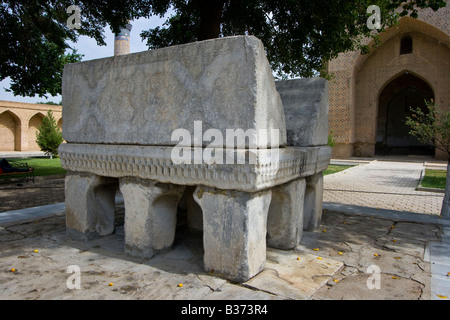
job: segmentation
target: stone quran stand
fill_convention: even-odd
[[[157,50],[72,64],[65,67],[63,81],[63,135],[66,142],[59,149],[62,166],[69,171],[66,177],[66,226],[69,237],[85,241],[114,232],[114,198],[118,188],[123,195],[125,207],[125,252],[133,256],[147,258],[170,248],[174,240],[178,205],[182,197],[187,197],[189,226],[203,231],[204,269],[234,281],[243,282],[258,274],[264,267],[267,246],[283,249],[295,249],[300,242],[303,229],[314,229],[319,223],[322,210],[323,172],[329,164],[331,149],[326,145],[328,130],[328,111],[327,82],[322,79],[295,80],[275,83],[261,43],[256,37],[238,36],[211,40]],[[248,142],[236,148],[228,138],[214,145],[214,150],[224,150],[222,162],[193,161],[185,163],[174,161],[173,151],[180,141],[172,141],[174,131],[180,128],[192,131],[195,139],[185,140],[182,145],[194,156],[209,150],[208,129],[216,129],[226,135],[227,130],[257,132],[261,130],[274,130],[278,132],[277,140]],[[313,111],[300,116],[297,108],[305,104]],[[202,133],[194,132],[194,121],[202,121]],[[312,97],[302,96],[306,90]]]

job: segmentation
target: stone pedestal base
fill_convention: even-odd
[[[300,243],[303,230],[303,204],[306,184],[305,179],[298,179],[283,185],[272,188],[272,200],[268,214],[267,235],[267,246],[285,250],[295,249]]]
[[[322,215],[323,205],[323,173],[321,172],[306,178],[306,188],[304,206],[304,230],[309,231],[315,231],[318,227],[320,223]]]
[[[120,180],[120,189],[124,197],[125,209],[125,252],[133,256],[145,258],[150,258],[156,253],[168,248],[173,244],[175,235],[177,214],[177,206],[186,186],[178,186],[170,184],[159,183],[155,181],[130,178],[124,178]]]
[[[204,268],[230,280],[241,282],[246,281],[257,274],[263,269],[266,256],[266,246],[288,250],[295,249],[300,243],[303,229],[313,228],[320,222],[323,181],[322,172],[328,165],[331,152],[330,147],[296,147],[279,149],[279,157],[271,162],[272,150],[232,150],[230,155],[240,157],[249,154],[255,162],[234,165],[222,164],[174,164],[171,158],[172,147],[156,146],[64,144],[59,148],[62,165],[69,171],[66,180],[67,232],[75,239],[87,240],[97,236],[107,235],[114,231],[114,197],[119,186],[123,195],[125,206],[125,252],[136,257],[148,258],[170,247],[174,241],[178,206],[187,213],[188,228],[203,230],[204,244]],[[184,200],[180,202],[184,192]]]
[[[257,274],[263,269],[266,256],[266,244],[265,239],[266,235],[267,215],[271,199],[271,190],[252,193],[222,190],[206,187],[198,187],[194,194],[194,198],[199,204],[203,211],[203,219],[204,267],[206,271],[225,277],[233,281],[244,282]]]
[[[111,234],[114,230],[114,216],[115,196],[118,186],[118,180],[85,173],[75,174],[68,173],[66,176],[65,185],[66,221],[67,232],[70,237],[77,240],[89,240],[101,236]]]

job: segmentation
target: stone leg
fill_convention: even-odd
[[[89,240],[93,238],[110,234],[114,231],[114,220],[115,194],[118,187],[118,183],[117,179],[102,177],[92,174],[67,173],[65,181],[66,224],[67,233],[70,237],[76,240]]]
[[[201,207],[203,211],[204,266],[205,270],[233,281],[242,282],[246,281],[257,274],[263,269],[266,257],[266,235],[267,215],[271,198],[271,191],[269,190],[252,193],[220,190],[213,188],[198,186],[194,194],[194,198]]]
[[[274,248],[286,250],[295,249],[300,243],[303,230],[303,220],[304,200],[306,184],[305,179],[298,179],[285,184],[272,188],[272,199],[269,210],[267,228],[267,245]]]
[[[202,231],[203,229],[203,215],[201,207],[198,204],[194,199],[193,196],[194,190],[195,192],[196,187],[192,187],[190,186],[186,188],[186,194],[187,222],[188,228],[194,230],[198,231]]]
[[[203,231],[203,222],[202,211],[200,207],[194,199],[193,194],[197,186],[187,186],[178,204],[179,215],[181,211],[186,213],[186,218],[187,226],[190,231]]]
[[[323,173],[321,172],[306,178],[306,188],[304,208],[304,231],[312,231],[316,230],[319,226],[321,219],[322,215],[323,201]]]
[[[124,227],[125,237],[125,252],[133,256],[144,258],[149,258],[161,251],[170,247],[173,243],[175,235],[177,212],[177,206],[185,187],[169,184],[159,183],[155,181],[130,178],[122,178],[120,181],[120,189],[123,195],[125,207],[125,223]]]

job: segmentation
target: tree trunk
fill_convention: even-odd
[[[442,206],[441,212],[441,216],[446,218],[450,218],[450,156],[447,165],[446,182],[446,186],[445,193]]]
[[[216,38],[218,38],[220,34],[220,27],[223,9],[225,0],[196,0],[197,4],[200,15],[199,36],[199,41]]]

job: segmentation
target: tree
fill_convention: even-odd
[[[40,125],[36,134],[36,141],[42,151],[43,151],[50,156],[50,160],[54,156],[58,155],[58,149],[59,145],[63,142],[62,133],[57,126],[57,125],[52,113],[52,110],[49,110],[44,118],[43,118],[41,126]]]
[[[43,97],[47,94],[55,96],[61,93],[62,72],[65,64],[81,61],[82,56],[69,46],[67,41],[77,42],[79,35],[86,35],[95,39],[99,45],[106,45],[104,38],[104,29],[109,22],[117,33],[127,19],[148,15],[151,6],[143,7],[144,11],[141,11],[139,1],[108,1],[104,0],[92,1],[83,1],[79,4],[81,23],[80,29],[72,29],[68,26],[67,21],[70,15],[66,10],[75,2],[66,0],[61,1],[51,0],[19,1],[15,0],[2,1],[0,8],[0,81],[10,77],[11,84],[7,91],[11,91],[14,95]]]
[[[417,17],[417,8],[431,8],[435,10],[446,6],[446,1],[440,0],[301,0],[140,0],[115,1],[99,0],[94,1],[82,0],[76,2],[80,9],[81,29],[70,29],[67,24],[68,15],[67,8],[75,3],[71,0],[44,0],[26,1],[8,0],[2,2],[0,9],[0,81],[10,76],[14,84],[10,87],[14,94],[27,95],[60,94],[62,65],[82,59],[67,44],[67,39],[76,42],[79,35],[86,35],[95,39],[99,45],[105,45],[104,29],[109,24],[114,33],[118,33],[121,26],[132,20],[153,15],[163,16],[170,10],[175,13],[162,26],[142,32],[141,35],[151,49],[225,36],[244,34],[253,35],[261,39],[266,49],[266,53],[273,69],[280,77],[295,76],[309,77],[325,71],[326,62],[343,52],[357,50],[367,53],[368,47],[360,41],[367,37],[372,37],[379,42],[379,32],[392,25],[402,16]],[[372,30],[367,27],[368,14],[367,9],[371,4],[380,7],[381,21],[381,30]]]
[[[361,40],[367,37],[373,37],[379,44],[379,32],[395,24],[399,17],[406,16],[417,17],[418,8],[430,8],[436,10],[447,5],[444,0],[413,0],[409,1],[393,0],[376,0],[372,1],[360,0],[283,0],[279,1],[265,0],[167,0],[175,14],[166,21],[164,25],[141,33],[142,37],[146,39],[149,48],[153,49],[178,44],[240,34],[254,35],[263,41],[272,69],[281,77],[293,76],[310,77],[319,73],[326,74],[326,62],[336,57],[341,52],[359,50],[365,53],[369,50],[369,46],[363,44]],[[376,5],[380,8],[381,22],[381,30],[370,30],[367,25],[368,15],[367,8],[371,5]],[[155,13],[164,14],[165,10]]]
[[[441,216],[450,218],[450,112],[446,112],[439,110],[433,101],[425,101],[427,110],[427,112],[419,108],[411,108],[412,116],[407,118],[406,123],[411,129],[409,133],[418,138],[420,142],[429,144],[446,153],[448,157],[445,194],[441,211]]]

